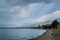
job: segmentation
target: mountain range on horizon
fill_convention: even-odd
[[[41,22],[30,25],[24,27],[37,27],[38,25],[42,26],[41,25],[51,24],[54,20],[57,20],[60,24],[60,18],[57,18],[53,20],[49,20],[44,22]]]
[[[58,19],[50,20],[43,22],[35,23],[30,25],[24,26],[22,26],[22,28],[25,27],[37,27],[38,25],[42,26],[41,25],[51,24],[54,20],[58,20],[56,21],[60,22],[60,18],[56,18]],[[21,28],[19,27],[0,27],[1,28]]]

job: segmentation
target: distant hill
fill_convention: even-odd
[[[35,23],[27,26],[19,27],[3,27],[7,25],[4,24],[4,25],[0,23],[0,27],[1,26],[0,28],[24,28],[27,27],[25,28],[32,27],[37,27],[38,25],[42,26],[41,25],[51,24],[55,19],[54,20],[50,20],[43,22]],[[56,21],[57,19],[59,23],[60,22],[60,18],[56,18]]]
[[[44,21],[46,22],[41,22],[30,25],[29,25],[25,27],[37,27],[38,25],[42,25],[51,24],[54,20],[58,20],[56,21],[60,22],[60,18],[57,18],[53,20]]]

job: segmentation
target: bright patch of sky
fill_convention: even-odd
[[[27,25],[36,24],[34,23],[44,22],[50,20],[57,19],[55,18],[60,18],[60,2],[59,4],[60,0],[0,0],[0,27],[19,27]]]

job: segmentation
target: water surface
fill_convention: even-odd
[[[27,40],[28,39],[37,37],[41,35],[45,32],[46,32],[46,30],[34,29],[0,29],[0,40]]]

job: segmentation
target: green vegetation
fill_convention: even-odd
[[[54,36],[53,40],[60,40],[60,23],[57,27],[59,28],[51,30],[53,31],[53,36]]]
[[[54,22],[53,20],[51,24],[41,25],[43,26],[38,25],[38,28],[49,29],[57,29],[57,25],[60,23],[56,20],[54,20]]]

